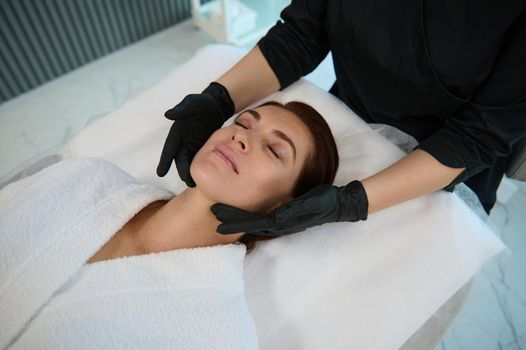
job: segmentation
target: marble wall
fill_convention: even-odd
[[[215,42],[212,38],[195,28],[189,19],[180,24],[157,33],[134,44],[99,59],[0,105],[0,183],[34,160],[57,151],[90,122],[118,108],[126,101],[138,95],[159,81],[164,76],[191,57],[200,46]]]

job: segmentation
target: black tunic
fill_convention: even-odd
[[[336,94],[366,122],[390,124],[415,137],[420,143],[417,147],[426,151],[444,165],[455,168],[467,167],[447,188],[451,191],[456,183],[464,182],[476,192],[488,213],[495,201],[495,194],[513,146],[526,132],[526,0],[328,0],[294,0],[281,14],[281,18],[257,44],[279,80],[281,90],[313,70],[331,50],[337,79],[331,91]]]

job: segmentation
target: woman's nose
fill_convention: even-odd
[[[241,130],[232,135],[232,140],[234,144],[234,147],[243,152],[247,152],[249,151],[249,147],[248,136],[246,132]]]

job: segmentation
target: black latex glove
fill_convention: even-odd
[[[171,109],[165,112],[164,117],[174,121],[166,139],[157,168],[157,175],[161,177],[165,176],[169,170],[174,159],[180,178],[190,187],[195,187],[195,183],[190,174],[190,165],[195,155],[206,142],[212,133],[221,127],[225,121],[235,113],[235,106],[228,92],[224,86],[216,82],[212,82],[201,94],[189,94],[181,102]]]
[[[243,232],[263,236],[282,236],[302,231],[310,227],[326,223],[333,222],[366,220],[368,212],[368,201],[366,193],[360,181],[355,180],[343,187],[339,187],[325,184],[317,186],[303,195],[265,215],[254,213],[224,204],[215,204],[210,207],[217,219],[224,222],[217,227],[217,233],[226,234]]]

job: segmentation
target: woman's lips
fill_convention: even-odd
[[[219,145],[215,147],[213,151],[230,166],[235,173],[238,174],[237,165],[237,163],[235,157],[233,153],[228,146],[224,145]]]

